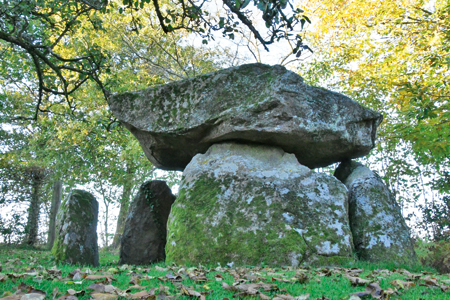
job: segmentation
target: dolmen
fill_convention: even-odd
[[[62,203],[57,214],[56,225],[56,235],[54,244],[51,252],[57,262],[62,264],[79,265],[84,265],[99,266],[99,259],[97,237],[98,203],[94,196],[87,191],[74,189]]]
[[[178,196],[172,206],[167,226],[166,261],[178,263],[212,263],[246,265],[292,265],[309,264],[326,265],[350,262],[356,258],[411,263],[415,258],[408,230],[391,197],[386,196],[380,203],[377,195],[370,195],[370,204],[389,216],[378,221],[373,213],[371,222],[363,219],[362,214],[367,212],[366,208],[358,208],[364,201],[355,199],[363,192],[353,192],[356,198],[349,200],[349,193],[354,187],[351,171],[339,172],[337,177],[311,170],[339,162],[350,162],[354,159],[368,154],[375,144],[376,130],[382,119],[381,114],[363,107],[344,95],[307,85],[300,76],[282,67],[259,64],[249,64],[219,71],[184,80],[139,91],[117,94],[112,97],[109,104],[113,113],[139,141],[146,156],[157,167],[167,170],[183,170],[183,175]],[[394,230],[382,231],[397,222],[403,223]],[[399,255],[392,255],[400,249],[406,249]],[[377,183],[375,188],[387,188]]]

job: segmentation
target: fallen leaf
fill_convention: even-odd
[[[85,275],[84,279],[87,280],[94,280],[107,279],[105,280],[111,281],[116,280],[111,276],[113,275]]]
[[[408,288],[416,286],[417,285],[413,282],[409,282],[398,279],[390,282],[391,285],[397,286],[403,289],[408,289]]]
[[[37,293],[27,293],[29,294],[25,294],[19,299],[22,300],[43,300],[46,296],[45,294]]]
[[[260,299],[265,300],[269,300],[272,298],[260,292],[258,295]]]
[[[140,278],[136,276],[132,276],[132,277],[129,282],[129,284],[138,285],[140,281]]]
[[[128,297],[131,299],[155,299],[156,297],[155,292],[156,288],[153,288],[148,291],[142,291],[134,294],[130,294]]]
[[[72,278],[73,281],[78,281],[82,279],[83,278],[80,272],[78,272],[74,274]]]
[[[23,278],[25,275],[24,274],[10,273],[5,274],[11,279],[16,279]]]
[[[367,285],[365,291],[361,292],[353,293],[349,295],[353,296],[357,296],[355,297],[363,298],[369,296],[369,295],[373,297],[371,298],[378,299],[382,299],[384,295],[384,292],[381,288],[378,283],[371,283]]]
[[[145,286],[135,285],[128,287],[129,290],[134,289],[140,289],[141,290],[147,288]]]
[[[168,293],[170,289],[168,286],[165,286],[161,284],[159,286],[159,292],[162,293],[160,292]]]
[[[286,283],[293,283],[293,281],[287,279],[281,278],[276,278],[272,277],[271,280],[274,281]]]
[[[330,269],[326,268],[325,268],[321,270],[317,272],[316,271],[316,275],[321,277],[325,276],[328,277],[332,275],[332,273]]]
[[[0,298],[0,300],[20,300],[23,294],[24,293],[20,293],[18,294],[14,294]]]
[[[189,273],[189,278],[197,283],[203,283],[208,281],[208,279],[205,275],[201,274],[202,275],[196,275],[190,276],[190,275]]]
[[[423,278],[424,281],[427,286],[433,286],[438,287],[439,285],[439,284],[436,278],[432,278],[429,276],[427,276]]]
[[[391,288],[386,288],[388,289],[384,290],[384,297],[385,299],[389,299],[391,295],[395,295],[393,294],[399,295],[399,293],[397,292],[398,291]]]
[[[442,292],[450,292],[450,286],[442,285],[441,284],[440,288]]]
[[[351,285],[354,286],[363,286],[372,282],[371,280],[364,279],[357,277],[352,276],[348,274],[344,274],[343,276],[350,280]]]
[[[82,296],[86,293],[85,292],[84,290],[78,291],[77,291],[73,289],[68,289],[66,293],[67,294],[71,296]]]
[[[309,281],[309,277],[305,274],[303,273],[300,273],[296,274],[296,281],[301,284],[304,284],[308,282]]]
[[[88,286],[87,289],[92,289],[97,293],[103,293],[105,290],[105,286],[102,284],[92,284]]]
[[[92,296],[91,297],[96,300],[111,300],[116,299],[120,296],[114,294],[104,293],[94,293],[90,295]]]
[[[64,295],[60,297],[55,300],[77,300],[79,299],[75,296],[68,295]]]
[[[197,291],[190,289],[184,286],[182,286],[180,290],[182,295],[197,297],[202,297],[202,294]]]
[[[273,300],[305,300],[309,299],[310,295],[309,293],[307,294],[300,295],[295,297],[290,295],[291,294],[280,295],[278,294],[274,296]]]
[[[358,268],[353,268],[349,269],[345,269],[345,271],[346,273],[359,274],[363,272],[365,270]]]
[[[74,277],[76,273],[81,273],[81,270],[77,268],[77,269],[74,270],[68,274],[69,279],[70,278],[73,278]]]
[[[184,279],[179,275],[175,275],[171,272],[170,272],[166,274],[166,278],[170,280],[171,281],[181,281]],[[159,277],[158,278],[159,280]]]

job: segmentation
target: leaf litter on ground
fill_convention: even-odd
[[[181,297],[193,299],[224,298],[288,299],[309,300],[324,299],[394,299],[403,298],[419,288],[423,296],[430,300],[437,293],[445,293],[446,298],[450,297],[449,277],[441,276],[428,272],[411,272],[405,269],[376,269],[368,272],[361,268],[353,268],[331,267],[327,268],[297,267],[270,268],[266,267],[225,267],[207,268],[203,266],[193,267],[169,265],[162,267],[158,265],[142,267],[123,265],[87,269],[67,266],[40,266],[38,260],[34,257],[23,263],[16,259],[0,260],[4,273],[0,273],[0,283],[4,292],[0,300],[42,300],[46,298],[56,300],[71,300],[82,299],[113,300],[121,297],[129,299],[173,299]],[[346,294],[332,289],[331,285],[336,289],[348,290]],[[38,284],[33,280],[41,278]],[[6,291],[3,287],[10,287]]]

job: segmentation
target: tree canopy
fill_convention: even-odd
[[[222,0],[224,9],[214,13],[207,0],[125,0],[121,1],[95,0],[78,0],[74,1],[60,0],[0,0],[0,34],[3,69],[8,71],[15,82],[36,82],[37,88],[35,93],[34,114],[18,117],[37,119],[38,113],[49,111],[54,96],[62,96],[72,110],[77,106],[72,97],[76,90],[88,81],[96,82],[106,99],[111,91],[104,83],[102,75],[109,72],[112,63],[110,55],[93,35],[102,36],[109,30],[105,25],[105,16],[111,17],[118,13],[130,16],[127,28],[130,34],[139,32],[150,24],[158,27],[165,33],[181,30],[185,32],[199,34],[206,44],[214,31],[219,31],[233,40],[235,33],[241,30],[241,25],[249,29],[267,50],[267,45],[283,38],[296,40],[296,53],[303,45],[300,35],[290,33],[297,23],[304,23],[309,20],[301,14],[301,10],[293,7],[289,0],[243,0]],[[267,29],[266,34],[257,30],[252,20],[252,10],[247,9],[251,1],[261,13]],[[146,8],[151,8],[146,16],[139,12]]]
[[[378,167],[393,191],[397,192],[398,200],[404,203],[409,201],[416,205],[419,198],[430,203],[447,198],[450,191],[450,84],[448,79],[450,75],[450,4],[449,0],[432,2],[416,0],[376,1],[363,1],[359,0],[343,1],[336,0],[318,1],[307,1],[303,8],[311,17],[314,27],[306,32],[308,41],[316,51],[313,61],[304,64],[298,69],[310,82],[341,91],[363,104],[383,113],[385,119],[378,132],[377,148],[372,157],[373,165]]]

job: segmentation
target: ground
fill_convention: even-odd
[[[407,271],[400,266],[356,263],[342,268],[291,268],[287,267],[269,268],[262,266],[255,267],[203,266],[189,267],[159,264],[137,267],[117,264],[119,255],[104,251],[100,252],[100,267],[95,268],[64,265],[56,265],[49,251],[0,247],[0,299],[17,300],[24,299],[28,300],[57,299],[72,300],[66,296],[72,294],[79,299],[95,299],[110,300],[119,298],[150,299],[195,299],[199,298],[220,299],[246,298],[251,295],[257,299],[274,299],[276,295],[291,295],[291,298],[285,296],[277,299],[295,299],[293,297],[304,296],[296,299],[349,299],[352,293],[364,292],[369,283],[363,280],[373,281],[372,287],[377,284],[388,293],[397,292],[389,296],[389,299],[450,299],[450,275],[438,275],[419,265],[411,268]],[[23,295],[14,294],[19,286],[22,290]],[[370,295],[363,299],[373,299]]]

